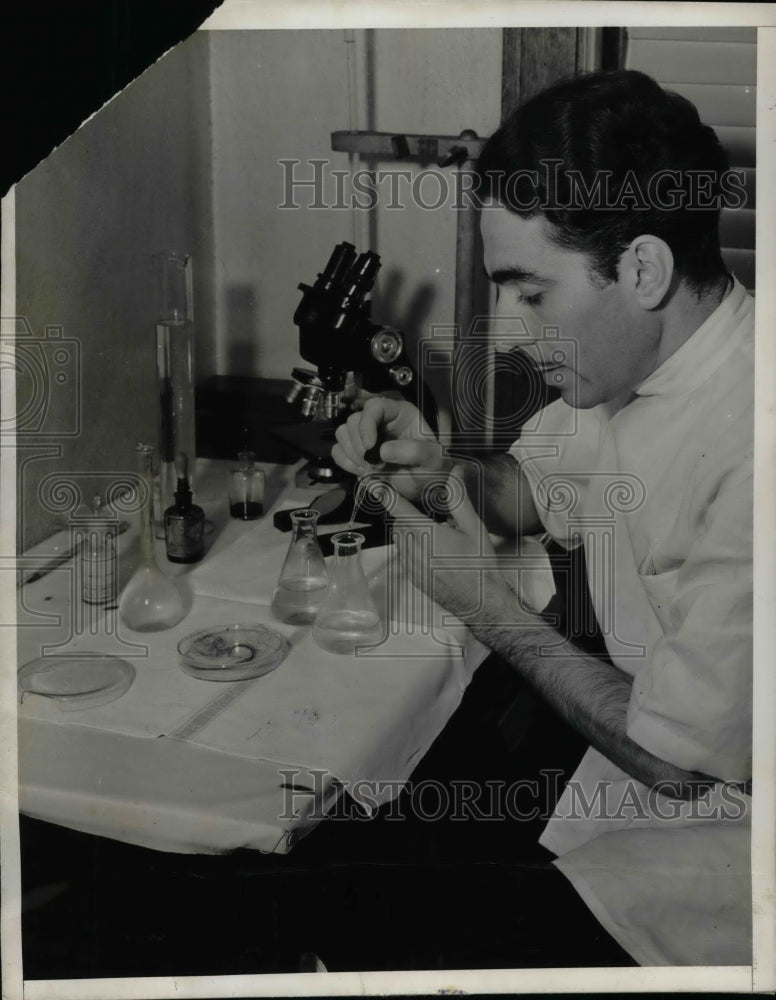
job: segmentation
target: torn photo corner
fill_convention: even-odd
[[[763,992],[774,989],[774,704],[773,447],[772,228],[776,11],[758,4],[666,5],[584,4],[479,3],[306,2],[284,6],[258,0],[198,0],[184,10],[151,3],[73,4],[30,21],[4,14],[13,85],[4,89],[11,141],[4,144],[0,321],[0,637],[2,726],[3,982],[8,997],[276,996],[320,991],[333,995],[638,991]],[[251,592],[208,597],[224,621],[184,620],[180,635],[226,624],[229,602],[254,604],[263,623],[274,512],[286,495],[335,496],[325,456],[312,486],[293,480],[304,459],[273,432],[302,420],[281,402],[295,366],[312,363],[294,318],[302,281],[312,282],[335,244],[379,254],[383,266],[362,310],[348,316],[355,372],[374,366],[425,414],[432,401],[442,443],[465,446],[473,464],[519,452],[543,518],[532,538],[542,555],[509,570],[550,613],[557,588],[592,577],[571,615],[596,664],[610,654],[639,695],[627,722],[639,752],[669,746],[675,766],[703,773],[695,729],[670,713],[714,697],[700,680],[690,691],[672,622],[694,588],[680,591],[676,525],[703,534],[697,499],[723,465],[679,464],[660,477],[659,438],[681,439],[697,398],[677,407],[673,433],[633,434],[629,455],[654,453],[641,476],[647,499],[629,502],[587,459],[602,408],[579,406],[565,424],[555,403],[608,379],[627,350],[598,358],[594,372],[584,369],[586,336],[610,334],[617,310],[595,329],[579,289],[551,316],[552,290],[537,272],[558,261],[533,232],[491,224],[511,260],[496,260],[478,232],[488,208],[474,202],[475,157],[513,108],[561,79],[622,68],[642,71],[693,103],[727,150],[743,203],[720,211],[724,268],[755,303],[754,629],[741,632],[754,651],[752,774],[723,773],[711,796],[686,803],[652,793],[558,720],[486,629],[465,634],[466,654],[377,669],[375,656],[345,661],[314,656],[292,676],[282,664],[226,708],[251,736],[250,754],[208,743],[207,719],[194,739],[140,738],[121,730],[122,697],[153,698],[154,711],[204,710],[213,688],[182,672],[173,653],[159,666],[116,621],[115,608],[83,604],[80,574],[92,569],[74,548],[79,506],[101,495],[119,526],[118,584],[135,564],[135,512],[121,508],[138,440],[163,442],[157,293],[152,257],[163,250],[190,256],[193,349],[190,408],[199,460],[191,486],[211,526],[203,564],[232,547]],[[129,656],[135,678],[128,692],[102,708],[17,718],[17,667],[70,649],[94,657]],[[228,520],[228,475],[247,447],[268,470],[265,516],[242,525]],[[715,457],[737,433],[732,389],[709,411]],[[418,375],[409,391],[372,342],[387,329]],[[647,603],[596,575],[626,554]],[[353,747],[354,793],[323,771]],[[584,455],[563,485],[541,477],[557,456]],[[634,647],[666,650],[662,674],[639,673]],[[541,665],[555,670],[568,648],[547,642]],[[654,382],[637,399],[644,411],[668,390]],[[735,654],[721,641],[712,657],[704,634],[694,638],[715,663]],[[649,191],[616,187],[628,212]],[[521,912],[497,920],[507,885]],[[376,787],[388,790],[372,811],[355,808]],[[650,852],[669,826],[677,850]],[[413,625],[426,645],[435,638],[421,614]],[[314,372],[334,398],[338,373]],[[325,315],[319,327],[333,338],[341,315]],[[704,358],[681,376],[701,383]],[[392,721],[382,733],[369,732],[372,717]],[[295,632],[294,653],[315,648]],[[648,504],[664,488],[662,514]],[[518,253],[543,253],[529,268]]]

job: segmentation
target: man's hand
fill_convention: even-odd
[[[508,625],[544,624],[537,616],[521,608],[515,594],[508,586],[498,567],[498,561],[485,526],[475,512],[464,487],[462,469],[456,465],[444,484],[445,506],[450,517],[446,524],[437,524],[407,501],[394,494],[386,501],[384,483],[378,480],[372,485],[391,514],[400,564],[412,583],[438,604],[468,624],[480,621],[503,621],[506,613]]]
[[[336,442],[332,449],[332,457],[342,469],[359,477],[375,472],[376,466],[365,460],[365,453],[383,439],[379,449],[380,479],[391,483],[401,495],[410,499],[418,499],[429,484],[448,472],[452,464],[444,455],[441,445],[416,407],[409,402],[374,396],[366,402],[362,410],[352,414],[336,431]]]

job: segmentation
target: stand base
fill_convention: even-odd
[[[329,466],[310,460],[295,475],[295,486],[302,487],[316,484],[329,485],[335,485],[347,480],[348,474],[335,465]]]

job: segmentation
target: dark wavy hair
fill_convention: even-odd
[[[607,73],[591,73],[560,81],[521,105],[486,143],[477,165],[480,195],[494,197],[508,209],[525,218],[543,214],[549,226],[549,237],[559,246],[587,254],[593,277],[605,284],[617,280],[619,258],[634,238],[647,233],[663,238],[673,253],[676,272],[699,295],[726,273],[719,246],[720,205],[725,203],[728,160],[713,129],[703,124],[693,103],[659,86],[651,77],[636,71],[621,70]]]

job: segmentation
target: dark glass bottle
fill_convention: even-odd
[[[202,559],[204,552],[204,510],[192,502],[192,494],[189,484],[187,473],[188,462],[185,454],[179,453],[174,460],[177,476],[177,486],[174,504],[167,508],[164,515],[165,540],[167,557],[172,563],[193,563]]]

